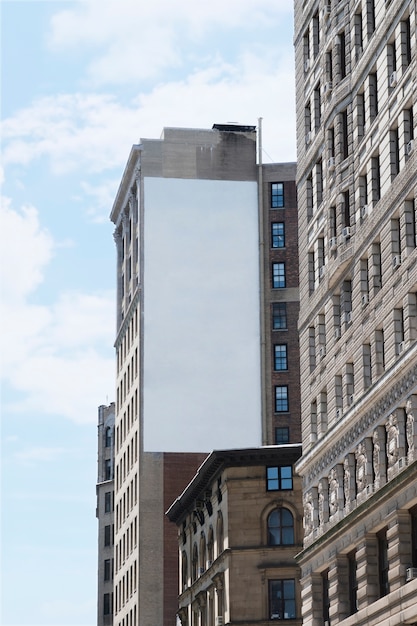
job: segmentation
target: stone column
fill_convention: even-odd
[[[328,575],[329,579],[329,590],[330,608],[329,612],[331,624],[335,624],[349,616],[349,603],[348,570],[348,564],[346,556],[337,556],[332,562],[329,567],[329,571]]]
[[[404,584],[406,569],[410,565],[411,543],[411,518],[408,510],[399,510],[395,512],[395,518],[389,523],[387,532],[388,548],[389,574],[389,583],[390,591],[400,588]]]
[[[303,626],[323,626],[322,588],[322,576],[318,573],[312,573],[310,572],[302,577],[301,582],[301,598],[302,610]]]
[[[358,610],[363,609],[373,602],[378,599],[379,595],[378,572],[378,558],[377,537],[373,534],[367,534],[359,544],[356,552],[357,568],[357,580],[358,590],[357,594]]]

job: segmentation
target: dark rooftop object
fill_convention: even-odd
[[[256,132],[256,126],[252,125],[225,124],[213,124],[212,130],[218,130],[224,132]]]

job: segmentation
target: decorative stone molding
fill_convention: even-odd
[[[321,456],[309,467],[308,471],[304,476],[303,484],[306,489],[315,482],[322,475],[339,461],[345,454],[353,449],[358,443],[363,435],[369,432],[372,427],[378,425],[385,415],[394,410],[402,400],[415,390],[417,379],[417,364],[415,364],[397,384],[396,384],[374,405],[357,420],[341,438],[335,438],[334,444],[327,447]]]

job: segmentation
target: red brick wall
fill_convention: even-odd
[[[176,614],[178,606],[179,579],[178,572],[178,539],[177,526],[165,517],[164,522],[164,560],[163,567],[164,601],[164,621],[163,626],[176,626]],[[164,487],[163,499],[164,511],[166,511],[195,475],[197,469],[207,456],[207,453],[164,453],[163,475]]]

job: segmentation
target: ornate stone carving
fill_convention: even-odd
[[[330,471],[329,476],[329,511],[330,517],[337,515],[341,509],[343,505],[343,489],[342,484],[344,477],[343,465],[338,465]]]
[[[322,526],[328,521],[329,517],[328,494],[328,482],[327,478],[323,478],[319,481],[318,490],[318,507],[319,521],[319,525]]]
[[[361,416],[341,438],[335,438],[334,444],[326,448],[323,452],[311,466],[305,476],[305,484],[306,488],[315,483],[318,477],[340,460],[344,453],[353,449],[361,436],[368,432],[370,428],[384,417],[390,410],[392,411],[399,404],[400,400],[416,390],[417,376],[417,364],[406,373],[400,381],[396,384],[368,411]]]
[[[344,458],[343,469],[343,482],[344,508],[346,513],[350,512],[353,507],[356,494],[356,487],[355,464],[355,457],[354,453],[350,453]]]
[[[314,528],[313,519],[313,497],[311,491],[304,495],[304,536],[306,537],[312,533]]]
[[[378,426],[373,433],[373,455],[372,453],[373,465],[374,481],[376,489],[386,483],[386,467],[385,444],[385,430],[382,426]]]
[[[416,420],[417,412],[417,395],[412,395],[407,399],[406,408],[406,432],[407,450],[407,454],[409,462],[413,461],[417,456],[417,418]]]
[[[367,478],[366,465],[367,463],[365,447],[361,441],[358,446],[355,452],[356,464],[356,485],[358,494],[362,492],[366,488],[367,484]]]
[[[386,424],[386,431],[387,435],[386,446],[388,469],[389,468],[393,467],[398,460],[399,456],[399,431],[397,415],[393,412],[389,417]]]

